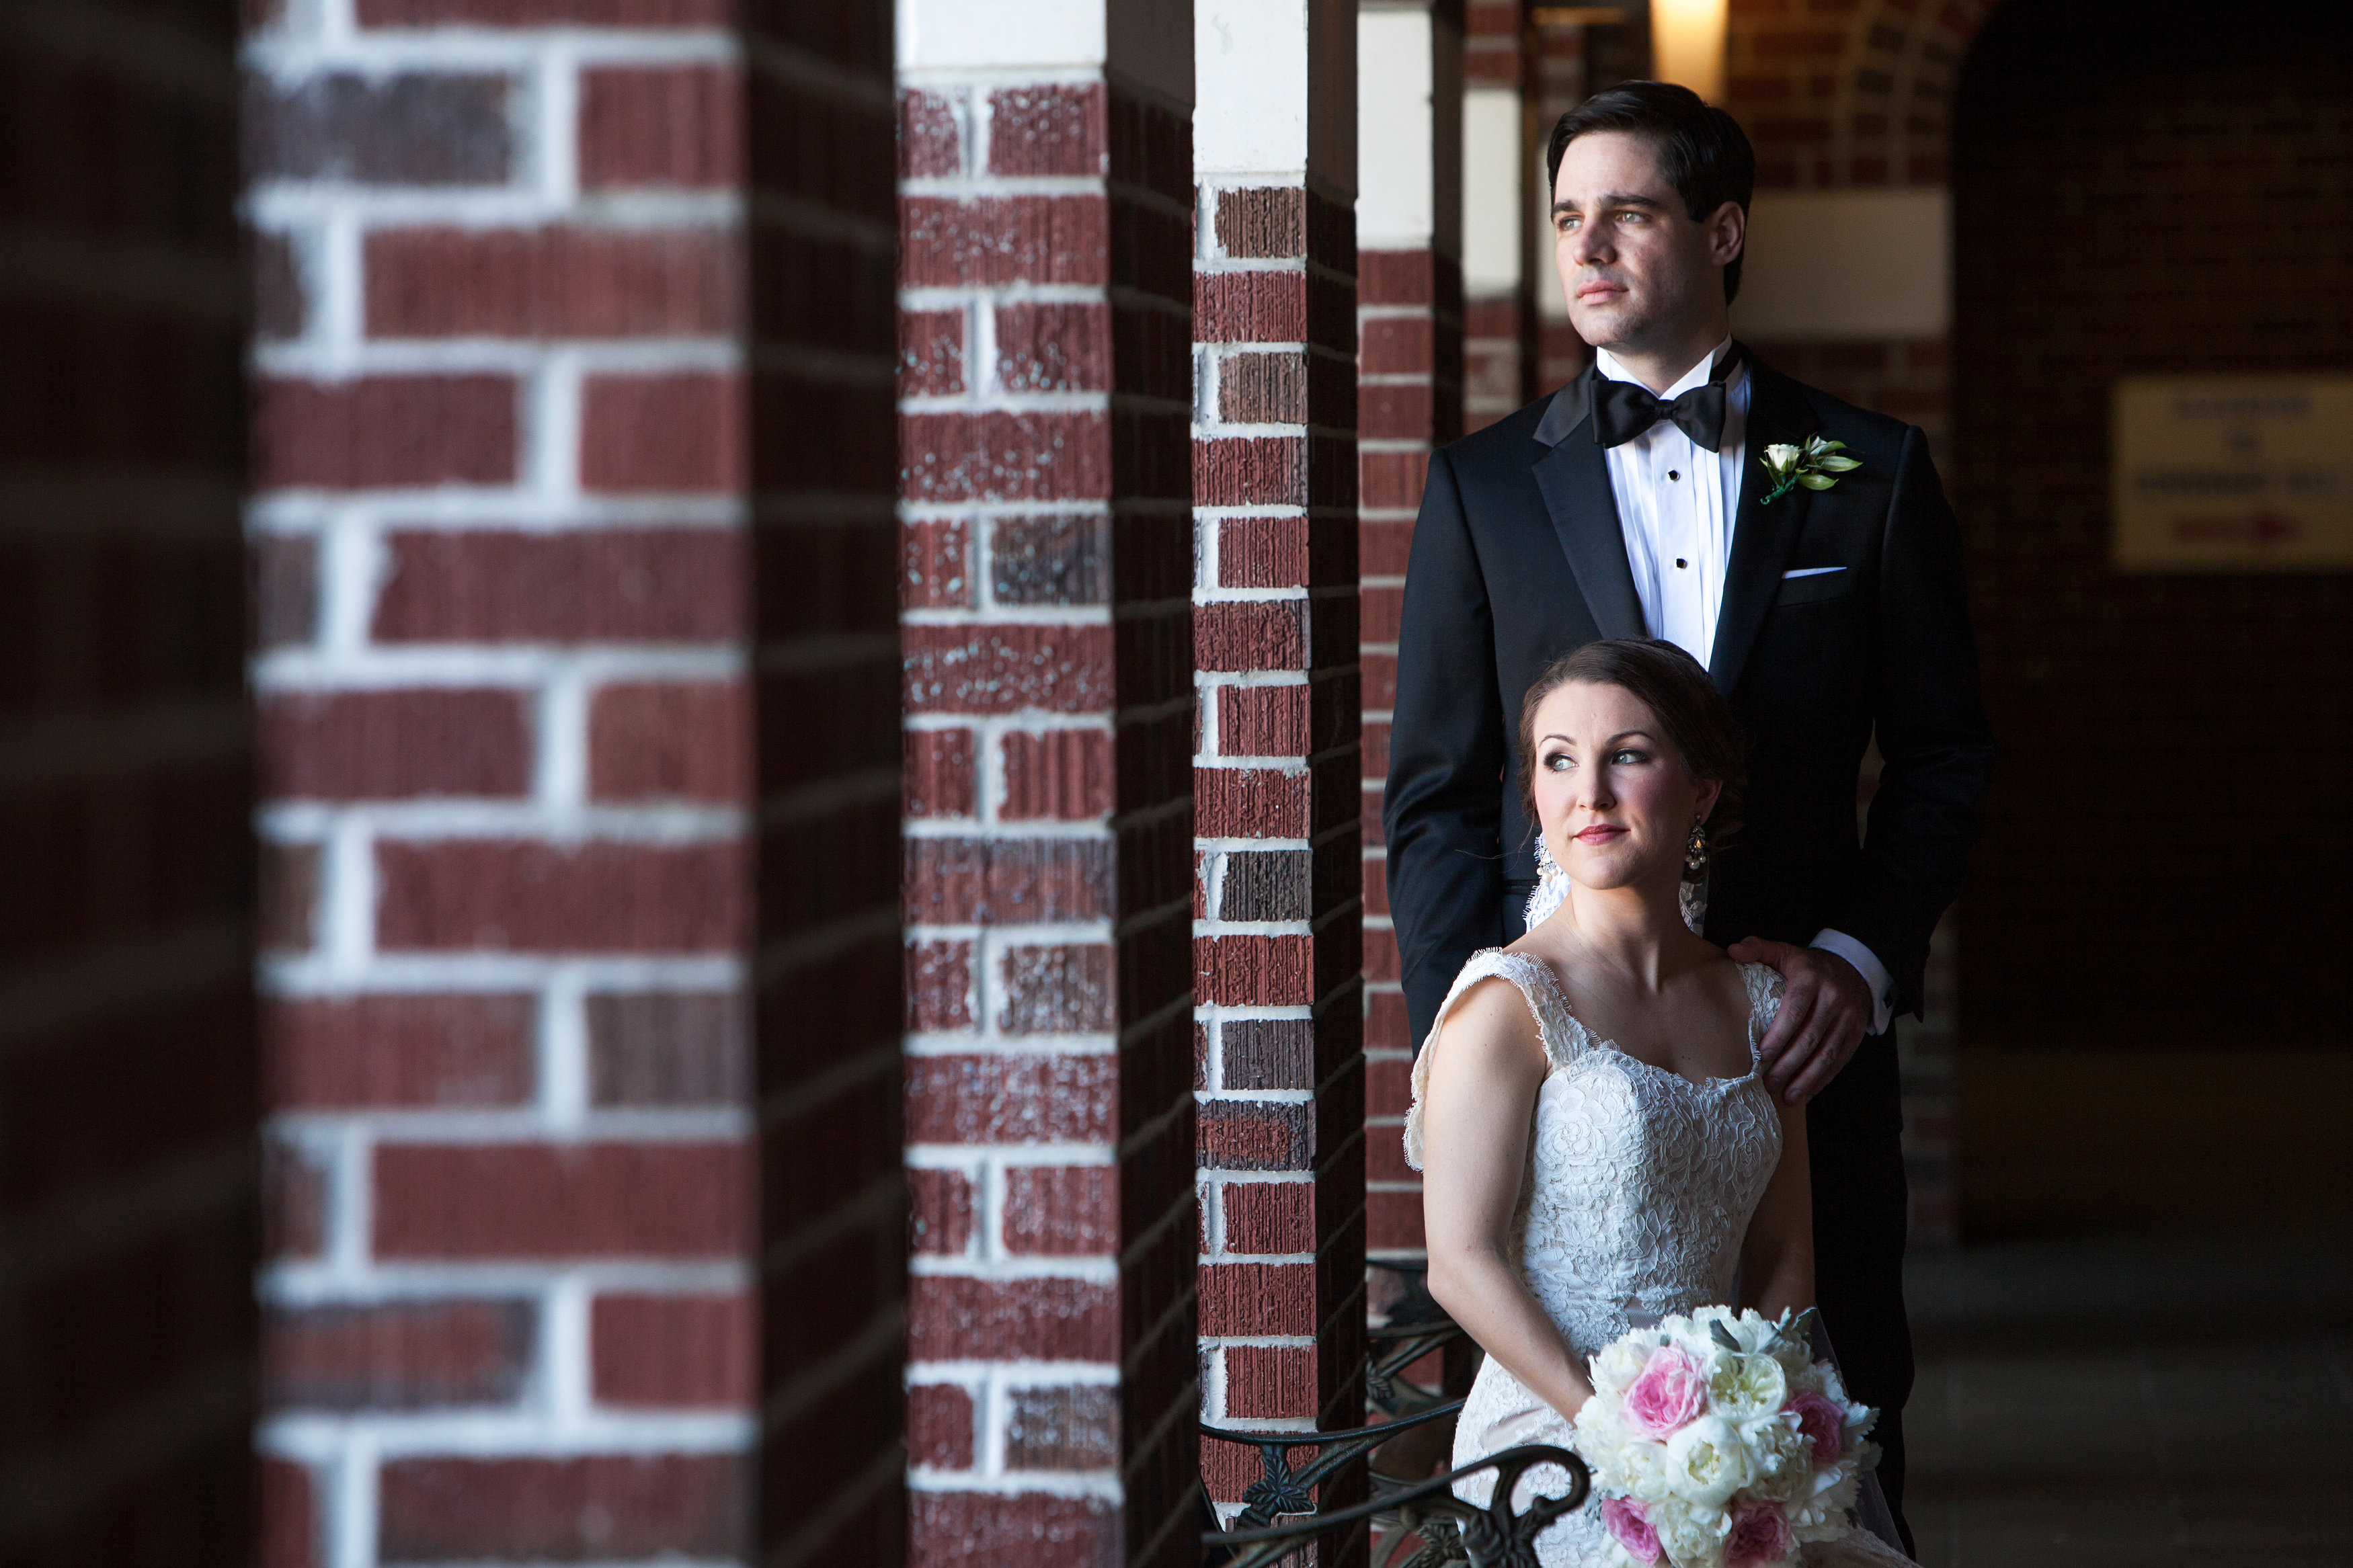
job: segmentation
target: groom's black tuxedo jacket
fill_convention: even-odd
[[[1980,824],[1991,756],[1965,596],[1957,529],[1918,428],[1856,408],[1770,370],[1752,355],[1745,471],[1710,671],[1747,730],[1750,777],[1744,827],[1712,871],[1706,935],[1723,944],[1751,934],[1803,944],[1827,925],[1862,942],[1894,976],[1901,1011],[1917,1010],[1930,932],[1957,890]],[[1517,934],[1516,904],[1535,879],[1535,834],[1519,805],[1515,733],[1524,692],[1554,658],[1592,639],[1646,636],[1605,459],[1589,422],[1590,367],[1557,393],[1433,455],[1406,578],[1384,822],[1389,896],[1417,1046],[1470,953]],[[1764,448],[1820,432],[1861,463],[1827,492],[1799,488],[1765,507]],[[1861,844],[1854,816],[1859,763],[1875,734],[1884,765]],[[1788,571],[1818,566],[1841,570],[1790,579]]]

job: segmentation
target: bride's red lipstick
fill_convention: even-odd
[[[1590,844],[1605,843],[1616,837],[1623,835],[1627,830],[1620,826],[1606,824],[1597,824],[1581,830],[1574,836],[1575,840]]]

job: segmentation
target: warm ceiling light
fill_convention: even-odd
[[[1535,6],[1530,13],[1532,24],[1540,28],[1561,27],[1575,26],[1612,26],[1624,24],[1632,18],[1633,12],[1628,7],[1609,5],[1570,5],[1567,6]]]
[[[1727,0],[1651,0],[1651,19],[1654,76],[1659,79],[1686,86],[1710,103],[1721,102],[1724,82]]]

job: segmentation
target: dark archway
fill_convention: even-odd
[[[1964,74],[1954,146],[1957,251],[1955,471],[2003,759],[1993,820],[1968,899],[1963,964],[1972,1040],[2016,1047],[2303,1045],[2345,1039],[2353,979],[2325,912],[2353,869],[2353,574],[2130,576],[2108,565],[2108,394],[2114,378],[2134,373],[2348,370],[2353,359],[2353,9],[2292,5],[2239,16],[2171,0],[2133,7],[2126,28],[2112,5],[2020,0],[1991,18]]]

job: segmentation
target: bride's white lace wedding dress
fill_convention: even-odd
[[[1552,966],[1535,956],[1489,949],[1473,956],[1461,973],[1415,1065],[1405,1142],[1407,1159],[1422,1167],[1422,1103],[1444,1020],[1464,991],[1487,977],[1504,977],[1520,991],[1535,1019],[1551,1066],[1536,1097],[1529,1164],[1514,1224],[1523,1279],[1581,1362],[1638,1326],[1712,1303],[1734,1303],[1735,1275],[1747,1223],[1775,1169],[1783,1145],[1775,1103],[1759,1073],[1757,1047],[1779,1005],[1780,977],[1764,965],[1743,965],[1751,1005],[1749,1073],[1696,1083],[1598,1041],[1574,1016]],[[1483,1363],[1456,1427],[1455,1466],[1521,1443],[1576,1447],[1571,1426],[1491,1357]],[[1601,1568],[1617,1561],[1592,1501],[1537,1539],[1544,1568]],[[1807,1545],[1799,1561],[1812,1568],[1880,1568],[1910,1561],[1859,1529],[1841,1541]],[[1457,1489],[1469,1501],[1486,1503],[1494,1482],[1472,1477]],[[1556,1467],[1552,1487],[1537,1469],[1521,1488],[1556,1492],[1567,1479]]]

